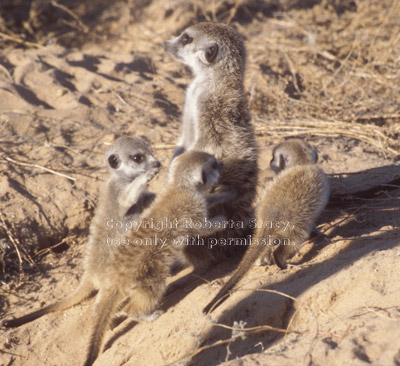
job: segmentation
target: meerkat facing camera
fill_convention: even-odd
[[[180,256],[183,249],[183,245],[172,245],[174,239],[186,235],[205,235],[213,233],[223,225],[223,217],[215,217],[209,220],[209,227],[187,225],[187,222],[202,222],[209,217],[207,211],[207,200],[202,192],[210,188],[218,182],[222,169],[222,164],[209,154],[194,151],[178,157],[172,165],[169,185],[140,216],[140,223],[153,223],[176,219],[176,226],[166,224],[162,232],[150,225],[139,225],[137,229],[126,234],[122,245],[103,245],[105,233],[100,238],[97,225],[104,224],[103,219],[109,218],[101,204],[93,225],[87,256],[87,267],[81,284],[74,294],[64,300],[17,319],[6,320],[3,324],[7,327],[14,327],[24,324],[50,312],[66,309],[87,297],[94,291],[98,291],[95,306],[95,318],[85,366],[92,365],[100,351],[104,334],[113,313],[122,306],[130,316],[137,320],[153,321],[160,313],[153,312],[164,292],[169,268],[175,259]],[[108,159],[113,170],[120,164],[114,164],[114,154],[109,154]],[[152,158],[149,166],[160,166]],[[113,195],[114,202],[119,202],[118,197]],[[103,196],[105,203],[111,201]],[[115,212],[124,212],[118,207]]]
[[[252,232],[247,225],[252,214],[252,203],[255,196],[258,172],[257,161],[257,149],[247,101],[244,92],[243,81],[246,53],[242,38],[233,27],[223,24],[206,22],[195,25],[184,30],[181,35],[164,43],[165,50],[175,59],[190,67],[195,75],[187,90],[182,120],[181,136],[173,155],[173,159],[185,151],[196,150],[207,152],[223,162],[224,168],[220,182],[215,189],[216,193],[231,195],[231,199],[222,204],[217,205],[210,211],[212,215],[222,214],[228,219],[237,224],[219,233],[215,239],[221,238],[242,243],[242,239]],[[206,246],[188,246],[185,250],[185,255],[195,268],[207,268],[211,263],[219,261],[227,255],[245,250],[246,245],[217,245],[210,249]]]
[[[326,205],[329,198],[329,184],[326,176],[320,167],[316,165],[317,159],[317,153],[311,146],[298,139],[293,139],[284,142],[275,147],[270,165],[273,170],[278,173],[274,180],[266,187],[256,213],[256,220],[259,221],[252,243],[242,260],[228,281],[210,303],[202,310],[206,313],[216,308],[229,291],[238,283],[249,270],[257,260],[261,264],[270,264],[275,263],[281,268],[285,268],[287,259],[295,254],[314,228],[315,222]]]
[[[141,212],[150,204],[153,199],[151,194],[146,191],[147,184],[160,169],[160,162],[153,156],[151,147],[141,139],[124,136],[117,139],[106,152],[106,159],[110,172],[110,176],[101,189],[96,212],[90,227],[90,233],[86,248],[84,263],[84,275],[78,288],[69,296],[58,302],[44,307],[21,317],[4,321],[3,325],[7,327],[17,327],[32,321],[42,316],[52,312],[64,310],[77,304],[87,298],[100,288],[103,274],[103,269],[107,264],[112,249],[106,240],[115,240],[124,234],[120,229],[111,229],[105,224],[109,220],[121,221],[131,206],[138,204],[135,210],[136,214],[129,217],[135,220]]]
[[[103,338],[111,316],[122,303],[125,311],[132,318],[140,320],[154,320],[161,312],[154,312],[166,289],[166,280],[173,262],[182,255],[184,248],[180,241],[174,241],[182,236],[209,235],[220,229],[223,225],[224,218],[220,216],[209,219],[207,200],[202,193],[218,182],[222,169],[222,164],[209,154],[202,152],[191,151],[180,156],[172,163],[169,182],[164,192],[160,193],[152,204],[141,216],[142,225],[136,230],[126,235],[126,245],[116,246],[108,265],[104,270],[104,278],[96,306],[98,316],[94,324],[87,360],[85,366],[91,365],[97,357],[100,351]],[[163,223],[162,230],[153,227],[152,223]],[[209,225],[202,225],[204,220],[208,221]],[[191,222],[201,223],[192,227]]]

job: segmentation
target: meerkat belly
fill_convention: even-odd
[[[183,127],[181,139],[183,142],[186,151],[192,150],[196,143],[199,137],[199,118],[200,112],[199,107],[200,103],[200,99],[203,92],[202,81],[195,79],[188,88],[186,98],[184,110],[183,121]]]

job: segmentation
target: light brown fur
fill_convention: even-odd
[[[104,244],[105,232],[96,231],[92,234],[87,257],[87,268],[81,285],[68,302],[68,307],[80,301],[96,288],[99,292],[96,298],[95,317],[90,344],[85,366],[92,365],[101,350],[102,341],[112,315],[123,305],[126,312],[136,320],[154,320],[159,313],[152,314],[164,293],[170,266],[183,251],[183,245],[175,245],[174,240],[185,235],[209,234],[215,232],[222,224],[223,217],[219,217],[209,220],[210,226],[192,228],[187,222],[202,222],[207,219],[207,201],[202,192],[218,182],[223,165],[209,154],[192,151],[177,158],[171,168],[171,180],[166,188],[142,214],[137,224],[142,224],[126,234],[117,245]],[[65,309],[65,301],[20,318],[8,321],[5,326],[17,326],[32,320],[51,311]],[[103,223],[104,216],[101,211],[94,220],[94,228]],[[150,224],[163,223],[164,221],[166,226],[160,230]],[[176,225],[167,225],[169,223],[175,224],[175,217],[178,221]],[[93,242],[99,240],[98,244]]]
[[[316,220],[327,203],[329,195],[329,186],[327,178],[320,167],[314,164],[316,160],[316,152],[307,144],[300,140],[294,139],[280,144],[274,149],[271,167],[277,167],[278,175],[267,187],[256,212],[257,228],[251,246],[233,274],[213,300],[205,308],[203,312],[207,313],[217,306],[225,296],[240,280],[248,271],[257,259],[269,264],[275,263],[283,269],[286,265],[287,259],[293,256],[308,237],[314,226]],[[289,225],[280,224],[276,227],[275,224],[283,222]]]
[[[146,191],[147,183],[159,170],[160,164],[152,155],[152,151],[149,145],[140,139],[129,137],[121,137],[114,142],[107,152],[106,158],[110,171],[110,177],[102,186],[96,212],[90,227],[90,233],[86,248],[84,264],[84,273],[80,285],[71,295],[60,301],[18,318],[3,321],[3,325],[7,327],[17,327],[32,321],[42,316],[52,312],[64,310],[81,302],[103,288],[105,270],[110,264],[110,259],[114,251],[112,245],[122,240],[124,233],[122,229],[117,229],[114,223],[121,223],[127,220],[126,212],[132,208],[134,213],[129,215],[129,220],[137,219],[142,211],[150,204],[154,197]],[[113,225],[107,225],[112,219]],[[142,160],[137,162],[133,159]]]
[[[174,158],[184,151],[197,150],[208,152],[223,162],[224,168],[220,183],[215,189],[215,193],[230,193],[234,198],[223,204],[217,205],[210,211],[211,215],[220,214],[235,222],[243,223],[243,228],[236,227],[222,231],[214,238],[226,238],[234,243],[236,238],[246,237],[251,231],[248,226],[248,221],[252,214],[252,203],[255,196],[258,172],[257,163],[257,149],[247,101],[244,93],[243,82],[246,53],[242,38],[233,27],[224,24],[212,23],[201,23],[188,28],[178,37],[164,43],[165,49],[177,60],[191,67],[194,74],[194,78],[187,90],[182,122],[181,136],[174,153]],[[210,249],[206,246],[188,246],[185,250],[186,257],[196,268],[207,268],[211,263],[219,261],[227,255],[244,252],[245,246],[226,245],[226,246],[217,245]],[[192,39],[189,43],[184,44],[188,39]]]
[[[223,165],[210,155],[202,152],[191,151],[178,157],[174,162],[171,169],[170,181],[165,191],[160,194],[151,206],[142,215],[140,221],[142,225],[126,235],[123,245],[115,247],[110,256],[109,263],[104,270],[104,277],[97,304],[99,314],[95,323],[87,361],[85,365],[90,365],[96,358],[100,350],[103,337],[111,316],[121,303],[125,303],[124,307],[129,316],[138,319],[154,318],[152,315],[165,291],[167,278],[172,263],[181,256],[184,247],[175,242],[176,239],[186,235],[209,234],[215,232],[214,224],[221,225],[221,217],[210,219],[211,227],[192,228],[187,222],[203,222],[207,217],[207,201],[202,192],[218,182]],[[162,231],[151,225],[163,223]]]

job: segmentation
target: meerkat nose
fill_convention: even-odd
[[[161,167],[161,163],[157,160],[156,159],[153,163],[153,167],[156,168],[160,168]]]

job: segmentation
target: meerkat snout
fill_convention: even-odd
[[[159,172],[161,165],[159,161],[153,156],[151,147],[141,139],[125,136],[118,138],[118,143],[114,143],[108,150],[106,154],[106,159],[111,173],[124,180],[131,181],[146,172],[157,174]]]
[[[156,158],[154,162],[153,160],[153,167],[156,168],[161,168],[161,164]]]
[[[186,29],[182,34],[175,38],[163,42],[164,50],[176,60],[190,66],[193,70],[197,70],[199,67],[206,66],[210,66],[218,61],[222,57],[218,57],[220,53],[220,48],[218,41],[221,35],[213,33],[220,31],[215,24],[211,26],[211,31],[205,22],[200,24]]]

